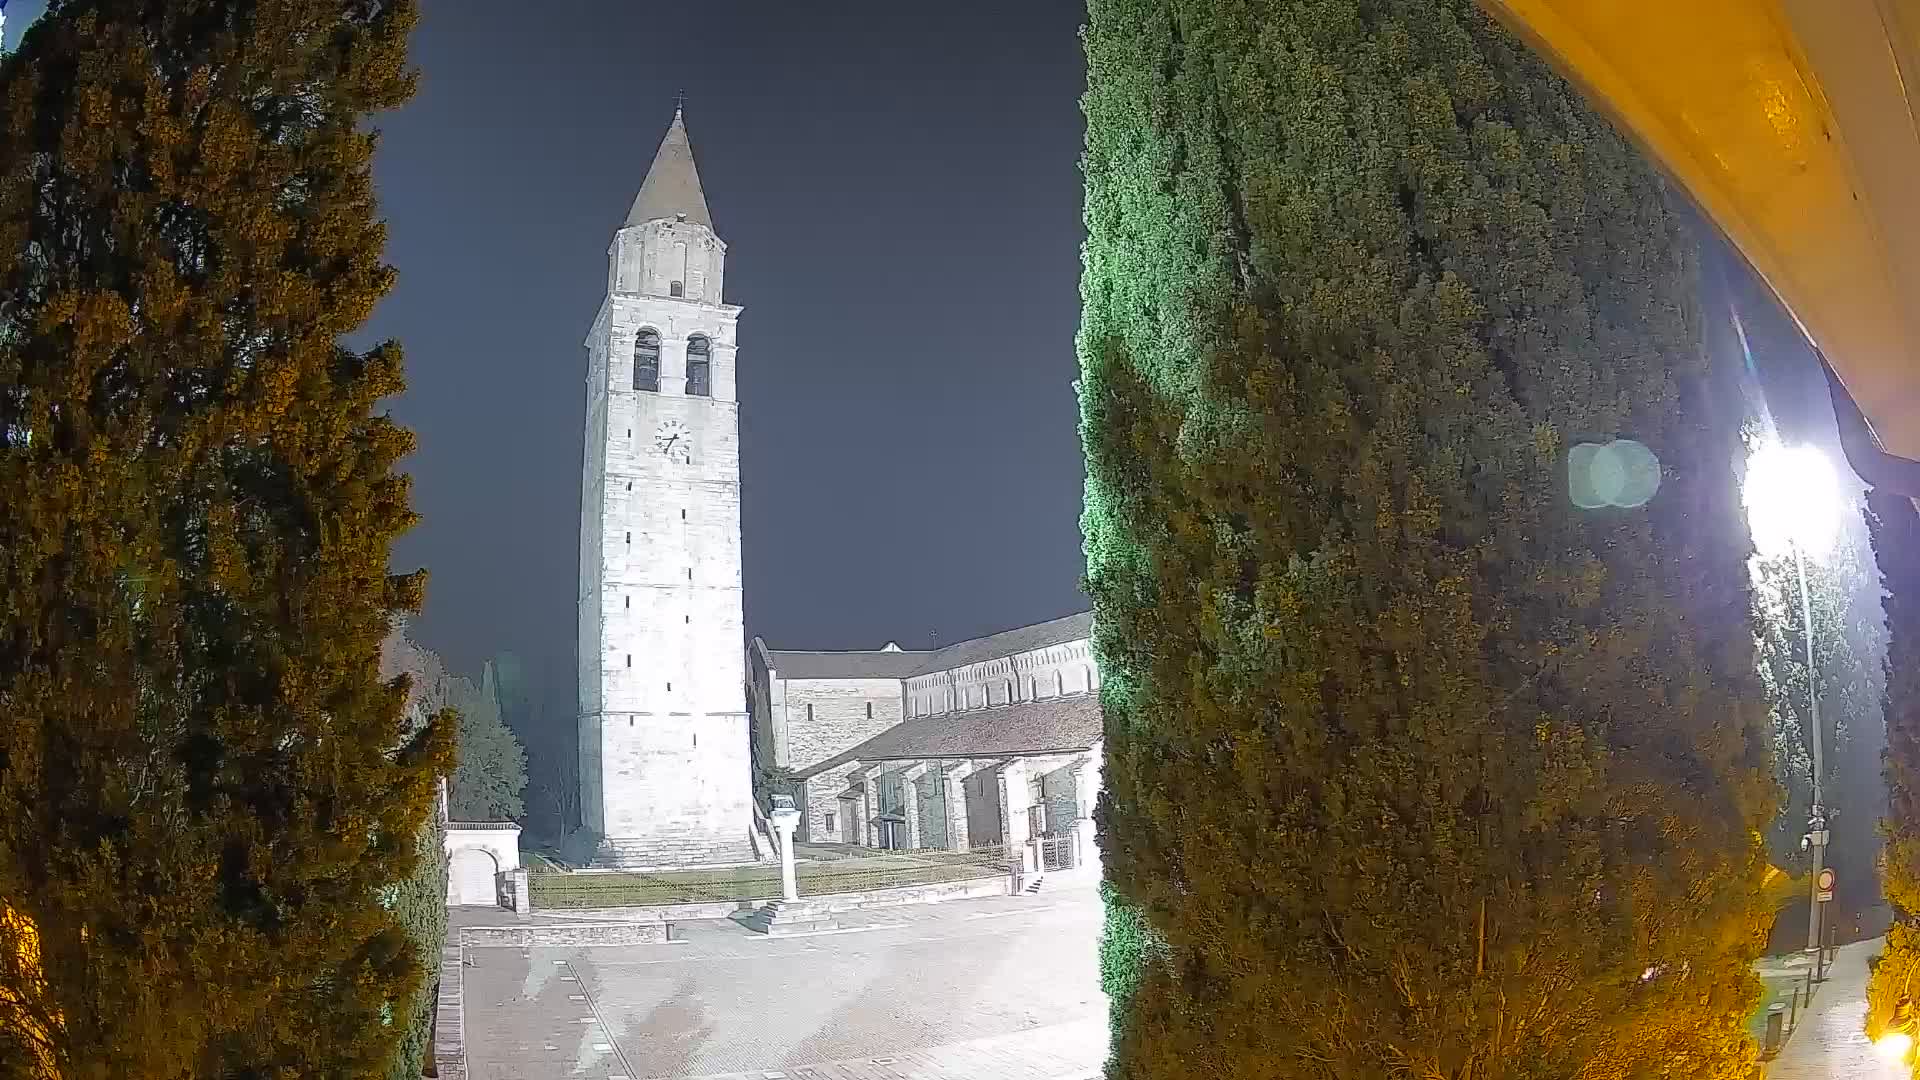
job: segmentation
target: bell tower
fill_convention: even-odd
[[[599,862],[624,868],[753,862],[750,759],[744,673],[738,420],[735,373],[736,325],[741,308],[722,302],[725,247],[713,227],[679,108],[609,252],[605,296],[589,332],[579,591],[579,739],[584,826],[600,836]]]

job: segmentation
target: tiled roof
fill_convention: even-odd
[[[915,674],[926,674],[1036,650],[1091,637],[1094,613],[1088,611],[956,643],[927,654],[928,660]]]
[[[1089,749],[1100,737],[1102,724],[1098,695],[1091,693],[941,714],[904,721],[838,755],[799,772],[799,778],[810,777],[848,763],[936,758],[1005,757]]]
[[[916,673],[931,654],[927,652],[882,651],[878,650],[834,652],[768,650],[769,661],[777,677],[785,679],[900,679]]]
[[[798,679],[902,679],[1032,651],[1091,637],[1093,616],[1090,611],[951,644],[933,651],[874,650],[834,652],[784,651],[769,650],[768,657],[778,677]]]
[[[632,205],[626,223],[629,227],[652,220],[669,219],[682,214],[687,221],[712,228],[712,223],[699,178],[680,109],[676,108],[675,116],[656,153],[654,160]]]

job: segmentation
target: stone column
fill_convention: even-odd
[[[854,846],[863,846],[863,838],[866,834],[866,811],[864,789],[862,793],[846,800],[845,804],[848,815],[848,821],[844,834],[849,838],[846,842]]]
[[[926,762],[918,762],[900,773],[903,793],[903,815],[906,819],[907,845],[908,850],[916,850],[926,845],[921,828],[921,794],[922,779],[927,771]]]
[[[788,807],[775,809],[771,816],[774,829],[777,834],[780,853],[782,888],[783,899],[789,902],[798,901],[797,883],[793,842],[800,815],[798,811]]]
[[[879,786],[881,777],[876,771],[866,775],[863,787],[863,802],[866,830],[861,841],[862,846],[873,848],[881,847],[882,823],[880,819],[884,812],[884,806]]]
[[[1027,763],[1024,759],[1013,759],[1000,766],[997,777],[1003,828],[1005,832],[1010,872],[1021,878],[1033,871],[1028,813],[1031,802]],[[1017,881],[1016,888],[1022,884]]]
[[[1097,747],[1092,753],[1074,765],[1076,788],[1076,819],[1074,823],[1076,851],[1076,866],[1092,867],[1098,873],[1100,858],[1096,840],[1096,827],[1093,815],[1101,782],[1102,757]]]
[[[972,762],[961,762],[942,770],[942,778],[947,847],[952,851],[965,852],[970,850],[969,826],[966,797],[965,780],[973,771]]]
[[[853,842],[856,846],[873,847],[876,806],[876,780],[862,767],[850,773],[848,777],[850,783],[856,781],[860,782],[859,817],[858,827],[854,833]]]

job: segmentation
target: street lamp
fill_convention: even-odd
[[[1806,567],[1807,557],[1819,558],[1831,551],[1837,538],[1840,510],[1838,487],[1833,470],[1819,450],[1809,446],[1788,447],[1771,443],[1759,447],[1749,459],[1743,494],[1756,547],[1763,557],[1793,556],[1798,576],[1805,639],[1812,757],[1812,792],[1807,840],[1812,856],[1808,951],[1815,952],[1821,948],[1821,877],[1828,834],[1823,795],[1823,752],[1815,671],[1814,631]]]

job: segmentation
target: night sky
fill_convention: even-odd
[[[778,647],[925,646],[1079,611],[1081,475],[1073,391],[1080,225],[1079,4],[1045,2],[932,5],[866,0],[669,4],[576,0],[427,0],[413,52],[422,80],[411,105],[378,121],[384,133],[376,174],[399,283],[368,329],[404,343],[411,389],[392,406],[421,444],[408,465],[423,524],[396,547],[395,567],[428,566],[433,576],[416,636],[468,673],[499,650],[519,653],[549,706],[571,715],[585,363],[582,341],[603,294],[606,253],[684,88],[687,121],[716,229],[729,246],[727,301],[739,303],[745,590],[748,628]]]

